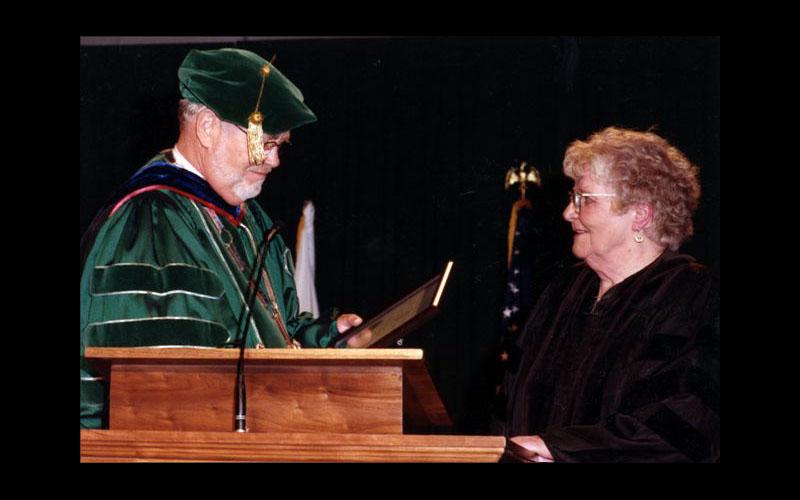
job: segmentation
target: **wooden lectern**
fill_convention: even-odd
[[[207,348],[86,348],[85,357],[100,367],[109,385],[109,430],[81,430],[81,461],[493,461],[498,461],[506,445],[503,437],[417,434],[450,425],[450,420],[424,364],[421,349],[246,349],[247,433],[234,432],[234,396],[238,350]]]

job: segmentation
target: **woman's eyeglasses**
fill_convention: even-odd
[[[574,205],[576,213],[580,213],[582,202],[583,197],[615,197],[615,194],[603,193],[581,193],[574,189],[569,192],[569,201]]]

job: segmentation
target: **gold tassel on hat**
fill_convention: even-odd
[[[264,88],[265,82],[271,71],[269,65],[265,65],[261,68],[262,82],[254,112],[251,113],[248,118],[247,138],[249,161],[254,165],[260,165],[265,161],[266,155],[263,144],[263,127],[262,129],[263,115],[259,111],[259,107]]]
[[[247,137],[248,153],[250,162],[254,165],[261,165],[264,161],[266,156],[263,145],[263,128],[262,130],[263,115],[259,112],[252,112],[248,119]]]

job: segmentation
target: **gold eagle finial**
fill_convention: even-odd
[[[529,166],[524,160],[518,167],[513,167],[507,171],[505,179],[505,189],[509,190],[517,184],[521,195],[521,199],[524,199],[528,184],[535,184],[541,187],[541,177],[539,171],[532,165]]]

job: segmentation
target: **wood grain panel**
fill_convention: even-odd
[[[502,455],[505,445],[505,438],[496,436],[473,436],[342,434],[260,433],[208,432],[123,431],[103,430],[81,430],[81,462],[168,461],[201,461],[334,462],[338,461],[353,462],[497,462]]]
[[[389,366],[383,367],[324,366],[320,367],[251,365],[246,370],[248,428],[255,432],[402,433],[402,368]],[[233,429],[235,377],[235,366],[153,365],[122,364],[114,366],[111,378],[110,428],[117,430],[168,430],[229,431]]]

